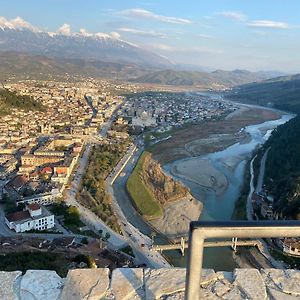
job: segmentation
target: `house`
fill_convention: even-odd
[[[31,172],[29,175],[29,178],[30,180],[35,182],[39,180],[39,175],[37,171],[33,171],[35,172]]]
[[[54,227],[55,224],[54,219],[54,215],[50,213],[47,209],[40,205],[36,203],[26,204],[26,210],[13,213],[9,214],[5,216],[5,222],[7,226],[11,229],[16,231],[17,233],[24,232],[31,230],[46,230]]]
[[[66,184],[68,181],[70,171],[69,167],[63,166],[59,166],[61,167],[54,167],[54,174],[51,179],[54,183],[55,182]]]
[[[37,203],[41,205],[50,205],[57,202],[57,199],[62,196],[61,195],[60,192],[56,189],[52,189],[52,191],[50,192],[45,193],[35,194],[31,196],[25,197],[17,201],[19,205],[19,203],[29,204],[33,203]]]
[[[300,243],[299,239],[289,238],[285,238],[283,242],[283,252],[289,255],[294,256],[300,256]]]
[[[272,207],[268,205],[265,203],[264,202],[261,206],[261,214],[264,218],[273,219],[274,216]]]

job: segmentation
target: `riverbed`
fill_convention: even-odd
[[[263,144],[269,137],[273,129],[291,119],[294,116],[283,112],[281,118],[276,120],[269,121],[259,124],[247,126],[241,130],[248,134],[250,138],[241,142],[232,145],[221,151],[195,157],[181,159],[168,164],[164,165],[164,170],[169,174],[189,187],[193,196],[205,205],[199,220],[230,220],[234,211],[235,203],[239,196],[243,183],[246,162],[250,157],[253,150],[259,145]],[[204,267],[219,270],[232,270],[235,266],[231,249],[225,248],[216,248],[214,249],[206,249],[204,256]],[[176,266],[185,266],[186,257],[181,257],[177,252],[169,252],[167,254]],[[204,161],[210,168],[200,168]],[[223,189],[213,188],[218,186],[217,183],[222,184]],[[224,190],[224,176],[226,179],[226,187]]]

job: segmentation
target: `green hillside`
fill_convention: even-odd
[[[100,77],[114,79],[125,79],[140,76],[146,72],[139,67],[131,64],[116,63],[92,60],[74,59],[51,58],[38,55],[32,55],[16,52],[0,52],[0,78],[4,79],[13,76],[20,78],[52,79],[57,77],[66,79],[68,75]]]
[[[280,213],[283,217],[295,219],[300,219],[300,117],[298,116],[285,124],[280,126],[276,129],[260,151],[262,153],[270,147],[266,164],[265,181],[268,191],[274,196],[275,204],[275,210]],[[272,107],[300,114],[300,75],[298,75],[279,77],[258,83],[244,85],[227,92],[226,97],[235,101]]]
[[[268,106],[297,113],[300,113],[300,74],[296,74],[298,75],[280,77],[273,79],[268,80],[258,83],[243,85],[234,89],[226,94],[226,97],[232,100],[245,103],[256,104],[264,106]]]
[[[169,85],[194,86],[199,86],[209,88],[217,88],[230,87],[251,82],[260,81],[267,78],[263,73],[255,73],[244,70],[226,71],[219,70],[209,73],[205,72],[187,71],[165,70],[162,71],[152,72],[137,78],[132,81],[143,83],[147,83]]]
[[[265,180],[267,187],[274,196],[276,205],[275,206],[276,210],[282,213],[286,218],[300,219],[300,117],[298,116],[287,123],[278,127],[264,146],[264,149],[271,147],[268,154],[268,158],[266,163]]]
[[[26,111],[33,110],[43,110],[43,106],[32,98],[32,97],[24,95],[19,95],[13,92],[11,92],[5,89],[0,89],[0,115],[4,115],[9,114],[11,109],[14,108],[22,109]]]

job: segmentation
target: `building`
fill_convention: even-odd
[[[54,219],[54,215],[50,213],[47,209],[40,205],[36,203],[26,204],[26,210],[13,213],[9,214],[5,216],[5,222],[8,227],[12,230],[16,231],[17,233],[24,232],[31,230],[46,230],[54,227],[55,224]]]
[[[40,156],[28,154],[27,155],[23,155],[21,158],[21,162],[22,166],[38,166],[51,163],[57,163],[63,160],[63,157],[57,156]]]
[[[271,220],[272,219],[274,218],[273,210],[271,206],[270,206],[265,203],[264,202],[261,206],[261,210],[260,212],[263,217]]]
[[[144,111],[139,115],[141,116],[133,117],[132,120],[132,126],[147,127],[152,127],[157,125],[156,118],[151,117],[146,111]]]
[[[21,203],[27,204],[36,203],[40,205],[50,205],[56,203],[57,201],[61,196],[61,194],[59,190],[57,189],[52,189],[52,191],[47,193],[43,193],[37,194],[31,196],[25,197],[20,200],[18,200],[18,204]]]
[[[11,159],[2,164],[0,164],[0,179],[5,179],[10,176],[12,172],[16,169],[17,161],[15,158],[11,158]]]
[[[291,256],[300,256],[300,243],[299,239],[285,238],[283,244],[283,252]]]

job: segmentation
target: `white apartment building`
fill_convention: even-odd
[[[54,215],[50,213],[47,209],[40,205],[36,203],[26,204],[26,210],[13,213],[9,214],[5,216],[5,222],[8,227],[18,233],[20,233],[31,230],[46,230],[54,227],[55,224],[54,219]]]

